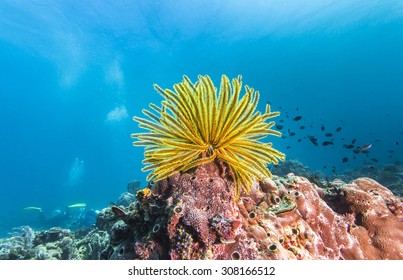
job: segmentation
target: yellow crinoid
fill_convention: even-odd
[[[209,76],[198,76],[199,80],[193,84],[186,75],[182,82],[174,85],[174,91],[168,89],[164,90],[157,85],[153,85],[164,99],[160,107],[150,103],[151,110],[141,110],[148,118],[133,117],[140,127],[150,131],[145,133],[133,133],[132,137],[138,139],[133,144],[139,146],[145,146],[145,158],[142,162],[147,165],[141,171],[151,171],[147,179],[155,182],[163,179],[178,171],[185,171],[201,164],[210,162],[218,157],[228,164],[233,172],[237,198],[242,188],[248,193],[251,189],[253,178],[271,177],[271,173],[267,168],[267,164],[274,163],[285,159],[285,155],[272,147],[272,143],[264,143],[259,140],[269,135],[281,136],[281,133],[272,129],[275,123],[273,121],[266,123],[268,119],[278,116],[280,112],[270,112],[270,105],[266,105],[266,112],[262,114],[256,110],[260,94],[252,88],[245,86],[246,93],[241,97],[242,81],[241,76],[232,80],[232,87],[229,79],[223,74],[218,94]]]

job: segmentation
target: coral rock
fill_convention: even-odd
[[[241,193],[239,199],[235,200],[235,189],[230,170],[226,164],[217,160],[183,173],[177,173],[137,193],[137,201],[124,210],[125,216],[111,228],[111,246],[105,251],[104,258],[167,259],[353,259],[403,259],[403,208],[402,199],[394,196],[392,192],[375,181],[367,178],[361,178],[347,184],[339,180],[329,183],[328,189],[321,189],[304,177],[295,176],[291,173],[284,177],[267,178],[259,182],[254,181],[250,194]]]
[[[95,228],[80,229],[75,235],[69,230],[56,227],[50,229],[37,232],[28,227],[21,227],[21,233],[14,233],[12,238],[0,239],[0,259],[24,259],[47,260],[67,260],[90,259],[94,260],[101,258],[101,252],[105,250],[109,243],[109,235],[104,231],[100,231]]]

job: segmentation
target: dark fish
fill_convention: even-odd
[[[299,138],[297,141],[297,142],[301,142],[303,140]]]
[[[371,158],[371,161],[376,162],[377,162],[379,161],[375,158]]]
[[[399,145],[399,142],[397,141],[394,142],[396,143],[394,144]]]
[[[318,146],[318,144],[317,139],[313,136],[308,136],[308,138],[314,146]]]
[[[333,174],[334,173],[336,173],[336,168],[334,166],[332,169]]]
[[[293,132],[290,132],[289,135],[291,136],[295,136],[297,134]]]
[[[305,129],[305,126],[300,126],[300,129]]]
[[[290,149],[291,147],[292,146],[287,146],[286,149]]]
[[[295,116],[297,117],[293,118],[294,121],[298,121],[302,119],[302,116]]]
[[[323,146],[334,145],[334,143],[330,141],[324,141],[322,144]]]
[[[349,161],[349,158],[348,157],[344,157],[342,160],[343,163],[345,163]]]
[[[325,130],[325,126],[323,125],[321,125],[321,131],[324,131]]]
[[[355,144],[356,140],[357,139],[353,139],[352,142],[352,144]]]
[[[282,123],[285,121],[281,119],[281,120],[278,121]]]
[[[394,150],[388,150],[389,153],[394,153]]]
[[[276,127],[277,129],[281,130],[283,127],[283,125],[281,125],[277,124]]]
[[[351,149],[355,147],[356,146],[349,144],[351,145],[348,145],[344,144],[343,147],[349,149]]]
[[[331,133],[326,133],[325,136],[328,137],[332,137],[334,135]]]
[[[337,127],[336,130],[336,132],[340,132],[342,129],[342,127]]]
[[[296,111],[299,111],[299,107],[298,108],[297,106]]]

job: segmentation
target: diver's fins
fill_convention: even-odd
[[[75,204],[69,205],[66,207],[70,208],[74,208],[85,207],[88,205],[85,203],[77,203]]]
[[[42,208],[38,207],[31,206],[23,208],[23,210],[31,211],[35,211],[42,212]]]

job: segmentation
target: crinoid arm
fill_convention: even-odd
[[[272,176],[266,165],[285,159],[285,155],[272,147],[272,144],[259,141],[270,135],[281,137],[281,133],[273,129],[275,121],[265,122],[272,118],[277,117],[280,113],[271,111],[270,105],[266,105],[266,111],[262,113],[256,111],[260,93],[245,85],[245,95],[241,94],[243,77],[239,76],[231,80],[223,74],[218,92],[208,75],[198,77],[198,81],[194,83],[185,75],[182,82],[174,85],[174,90],[164,89],[155,84],[154,87],[164,99],[159,107],[150,103],[151,110],[142,110],[146,118],[133,117],[134,121],[139,122],[139,127],[149,131],[144,133],[132,133],[132,138],[138,139],[132,144],[145,147],[144,171],[150,171],[147,180],[159,181],[177,172],[184,172],[189,169],[205,163],[211,162],[218,158],[227,163],[233,172],[237,196],[242,189],[249,193],[254,178],[259,179]]]

